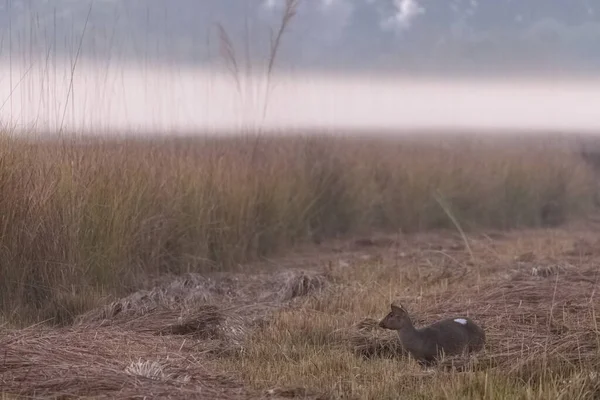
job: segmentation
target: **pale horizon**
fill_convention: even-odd
[[[234,78],[221,70],[187,67],[173,68],[150,66],[144,68],[114,63],[105,68],[81,59],[76,67],[68,107],[65,106],[70,84],[70,66],[65,64],[52,68],[45,69],[13,64],[11,88],[10,67],[0,64],[0,98],[4,104],[1,111],[3,125],[18,131],[47,132],[61,130],[83,133],[122,131],[137,133],[162,131],[166,133],[179,131],[204,133],[212,131],[249,130],[308,130],[312,129],[335,130],[409,130],[413,129],[484,130],[563,130],[583,132],[600,132],[600,122],[595,105],[600,104],[600,79],[563,78],[552,81],[525,77],[518,79],[467,79],[377,76],[342,74],[338,77],[298,72],[272,75],[267,114],[263,121],[265,86],[265,74],[241,81],[242,95],[237,91]]]

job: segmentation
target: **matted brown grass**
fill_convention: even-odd
[[[206,276],[190,274],[124,298],[80,316],[72,327],[56,328],[37,326],[21,330],[3,329],[0,333],[0,393],[40,398],[77,397],[131,398],[136,397],[251,399],[266,398],[331,399],[508,399],[594,399],[600,394],[600,332],[597,326],[600,247],[595,246],[596,227],[468,235],[468,246],[454,233],[406,235],[328,244],[332,250],[338,249],[337,258],[318,269]],[[376,328],[377,321],[387,313],[392,300],[402,300],[418,326],[449,316],[468,315],[484,327],[488,341],[484,350],[470,358],[451,357],[426,370],[405,354],[394,332]]]
[[[598,328],[600,302],[596,295],[600,281],[600,251],[588,252],[588,256],[572,255],[578,245],[577,233],[532,231],[526,234],[505,234],[503,239],[490,241],[489,236],[470,237],[471,254],[461,248],[460,239],[447,236],[445,242],[430,242],[404,238],[398,249],[388,250],[382,262],[345,265],[337,268],[333,275],[337,283],[325,292],[304,299],[302,303],[278,311],[270,323],[253,332],[246,342],[244,352],[221,361],[225,371],[241,372],[247,383],[258,389],[273,387],[307,388],[328,398],[374,399],[453,398],[500,399],[509,398],[538,399],[596,398],[600,393],[600,332]],[[434,369],[425,370],[404,353],[394,333],[376,327],[376,322],[388,312],[390,303],[398,298],[409,309],[418,327],[444,317],[467,315],[480,323],[486,330],[487,342],[485,350],[467,359],[456,357],[443,360]],[[544,268],[552,272],[539,274]]]
[[[248,394],[240,383],[229,377],[212,373],[199,360],[205,350],[195,341],[175,336],[161,336],[118,329],[81,330],[77,329],[43,330],[32,329],[13,332],[3,332],[0,341],[2,352],[0,367],[1,381],[0,391],[35,398],[76,398],[91,396],[98,398],[131,398],[135,397],[168,398],[226,399],[247,398]]]
[[[150,291],[138,293],[81,316],[72,327],[55,329],[42,326],[35,326],[20,330],[0,329],[0,392],[38,398],[76,398],[83,397],[130,398],[134,397],[220,399],[259,398],[265,394],[255,390],[246,390],[237,376],[215,373],[210,361],[227,354],[242,351],[241,342],[246,333],[256,325],[257,320],[267,318],[271,307],[281,306],[299,297],[322,290],[327,284],[327,277],[319,273],[300,271],[285,271],[278,274],[254,276],[239,291],[233,289],[223,292],[222,287],[231,286],[230,278],[201,287],[200,283],[208,280],[195,275],[179,278],[169,284],[157,287]],[[198,300],[198,292],[211,292],[211,299]],[[261,297],[269,298],[267,303],[250,305]],[[271,284],[269,293],[263,292],[262,284]]]

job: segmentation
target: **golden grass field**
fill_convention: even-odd
[[[28,142],[5,137],[0,152],[0,208],[2,212],[0,243],[0,390],[6,398],[139,397],[169,398],[452,399],[591,399],[600,396],[597,301],[599,248],[597,213],[597,166],[591,142],[556,136],[542,138],[441,136],[366,139],[316,136],[208,139],[148,139]],[[448,359],[426,370],[404,355],[394,333],[374,327],[394,299],[403,301],[418,326],[447,316],[466,315],[485,326],[488,342],[484,351],[469,359]],[[585,143],[588,155],[581,154],[581,142]]]

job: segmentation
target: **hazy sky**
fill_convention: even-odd
[[[387,69],[392,71],[441,73],[460,72],[471,74],[502,73],[518,71],[558,71],[574,73],[594,73],[600,70],[600,3],[596,0],[300,0],[300,9],[283,41],[279,62],[282,68],[308,69],[359,70]],[[244,54],[244,39],[250,37],[252,57],[263,58],[268,47],[268,28],[277,26],[285,0],[94,0],[0,0],[0,32],[2,36],[1,60],[7,60],[10,41],[13,53],[38,54],[74,54],[92,4],[83,47],[84,56],[128,60],[206,63],[219,61],[215,24],[219,21],[228,31],[241,58]]]

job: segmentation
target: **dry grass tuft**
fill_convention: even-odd
[[[379,329],[378,326],[379,321],[371,318],[367,318],[354,326],[348,334],[346,339],[349,343],[354,353],[359,356],[367,358],[397,358],[408,355],[401,345],[395,332]]]
[[[137,317],[129,315],[118,313],[109,320],[105,320],[100,322],[99,326],[108,325],[135,332],[162,334],[189,335],[207,339],[219,337],[220,328],[226,318],[225,313],[214,306],[209,305],[195,307],[194,309],[176,312],[170,309],[159,309],[149,310],[143,314]]]
[[[135,333],[161,335],[179,335],[198,340],[206,340],[205,348],[214,354],[232,353],[238,350],[248,331],[264,322],[273,310],[301,297],[317,294],[329,284],[328,275],[319,272],[301,271],[282,271],[274,274],[258,274],[251,277],[231,275],[218,278],[209,278],[194,274],[188,274],[166,282],[150,290],[141,291],[79,316],[74,324],[74,328],[86,330],[105,328],[124,330]]]
[[[210,277],[192,273],[168,280],[150,290],[142,290],[86,313],[76,319],[75,325],[118,325],[124,322],[144,325],[146,315],[153,319],[160,313],[180,321],[210,320],[220,323],[223,318],[222,313],[228,313],[244,304],[244,315],[252,315],[252,310],[260,312],[261,307],[268,308],[288,302],[296,298],[319,293],[330,284],[331,276],[320,271],[286,270],[273,273],[251,274],[230,274],[219,277]],[[224,308],[229,303],[231,310]],[[160,318],[162,326],[166,322]],[[220,304],[219,309],[214,304]]]
[[[301,271],[294,271],[285,275],[287,275],[281,289],[278,294],[282,301],[290,300],[298,297],[302,297],[311,294],[318,294],[329,285],[331,279],[327,274]]]

